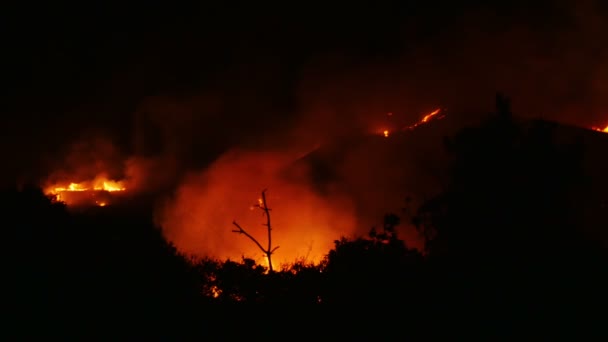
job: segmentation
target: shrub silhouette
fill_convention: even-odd
[[[335,248],[328,253],[323,271],[327,282],[323,300],[330,304],[347,305],[353,302],[383,304],[401,304],[405,301],[412,301],[412,293],[417,292],[422,279],[421,269],[423,265],[423,259],[421,254],[415,250],[407,248],[403,240],[398,238],[395,228],[399,223],[399,217],[391,214],[385,216],[383,228],[379,231],[375,228],[371,229],[367,238],[362,237],[351,240],[343,238],[335,242]]]
[[[428,237],[427,247],[429,262],[436,277],[451,284],[449,292],[442,295],[440,290],[435,299],[453,307],[466,306],[489,326],[488,320],[500,321],[499,317],[524,321],[533,317],[558,316],[575,320],[574,314],[591,302],[605,301],[606,254],[597,243],[584,235],[577,209],[573,206],[586,181],[582,167],[583,147],[580,143],[559,144],[554,135],[556,125],[541,121],[523,124],[508,115],[496,115],[477,127],[465,129],[453,138],[446,141],[446,147],[453,157],[450,182],[446,191],[421,207],[413,223]]]
[[[383,226],[372,228],[366,237],[340,238],[319,266],[297,261],[271,273],[250,259],[220,261],[208,258],[198,259],[182,255],[164,238],[149,216],[110,206],[77,213],[46,197],[38,188],[6,189],[0,193],[0,211],[3,218],[2,257],[4,309],[12,314],[5,322],[8,327],[17,327],[24,321],[46,336],[58,334],[64,337],[117,336],[126,329],[174,339],[197,337],[251,338],[253,330],[267,338],[281,335],[279,327],[288,326],[302,336],[330,329],[344,339],[350,331],[359,338],[362,331],[371,331],[378,340],[393,333],[410,335],[418,332],[428,339],[446,333],[451,337],[463,331],[490,332],[503,336],[517,326],[543,328],[538,317],[550,322],[552,331],[572,326],[575,331],[597,327],[603,327],[608,283],[607,254],[601,243],[590,238],[582,216],[586,209],[576,202],[599,208],[606,203],[606,195],[593,192],[582,162],[586,149],[582,143],[560,144],[555,135],[556,125],[542,121],[520,122],[511,114],[508,99],[497,97],[498,113],[477,127],[468,127],[444,142],[452,158],[446,190],[420,206],[412,222],[427,239],[424,254],[408,247],[394,229],[401,223],[398,215],[386,214]]]
[[[70,335],[89,333],[117,332],[122,327],[137,328],[137,322],[157,322],[146,331],[162,336],[169,331],[172,324],[186,325],[193,313],[200,309],[202,279],[186,258],[178,253],[148,220],[118,211],[110,211],[83,213],[69,213],[63,204],[54,202],[35,187],[20,189],[5,189],[1,195],[1,213],[6,220],[3,225],[3,277],[8,288],[5,293],[5,307],[17,323],[27,321],[33,328],[30,333]]]

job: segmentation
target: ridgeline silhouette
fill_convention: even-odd
[[[361,336],[366,333],[376,338],[419,336],[425,337],[475,335],[513,337],[522,332],[539,331],[549,334],[600,332],[603,324],[608,284],[607,251],[582,219],[589,207],[605,208],[606,195],[588,194],[592,186],[582,163],[587,146],[581,142],[565,143],[556,140],[555,124],[539,121],[521,123],[514,119],[507,99],[498,96],[497,113],[477,127],[469,127],[444,142],[451,156],[450,180],[444,192],[420,206],[411,221],[426,238],[425,251],[410,249],[394,228],[402,222],[396,214],[386,214],[383,227],[371,229],[368,236],[351,239],[338,236],[334,247],[319,266],[300,261],[271,273],[248,258],[240,261],[191,258],[176,251],[149,218],[117,207],[97,208],[87,212],[68,212],[63,204],[53,202],[35,187],[4,190],[0,198],[3,222],[3,268],[5,325],[14,329],[4,331],[20,337],[35,335],[87,338],[103,336],[113,338],[133,333],[177,340],[195,337],[250,338],[259,334],[267,338],[286,338],[290,336]],[[608,228],[606,215],[603,221],[592,224]],[[577,204],[586,197],[584,208]]]

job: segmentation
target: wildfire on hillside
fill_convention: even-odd
[[[364,233],[358,225],[364,224],[367,228],[368,212],[376,209],[360,210],[353,196],[358,196],[343,188],[348,184],[364,182],[366,187],[381,181],[373,175],[374,171],[366,169],[358,176],[353,176],[355,172],[346,170],[363,170],[357,167],[361,162],[358,153],[367,156],[367,150],[348,151],[348,158],[335,164],[337,173],[346,178],[331,184],[324,191],[319,192],[308,165],[294,166],[294,162],[301,157],[300,153],[243,150],[237,149],[227,152],[201,173],[193,173],[183,180],[173,196],[160,206],[155,216],[157,224],[162,227],[166,238],[176,245],[182,252],[195,255],[208,255],[222,259],[238,259],[244,256],[251,257],[262,265],[267,265],[266,257],[250,239],[235,237],[231,225],[234,219],[255,238],[264,241],[267,233],[263,227],[264,219],[256,208],[262,205],[259,195],[260,189],[269,188],[269,204],[272,209],[272,242],[281,247],[273,256],[275,266],[301,259],[315,263],[320,262],[327,251],[332,248],[336,237]],[[387,139],[444,118],[443,110],[438,108],[420,116],[417,122],[406,126],[402,123],[377,127],[374,134]],[[414,233],[404,232],[410,228],[403,224],[402,229],[410,246],[421,246]],[[288,165],[294,174],[303,176],[296,179],[284,178],[283,172]],[[391,121],[398,115],[387,113]],[[371,178],[363,180],[368,171]]]
[[[438,108],[431,112],[431,113],[427,114],[420,119],[419,121],[412,125],[408,126],[407,126],[403,129],[410,130],[414,129],[419,126],[427,123],[432,120],[437,120],[441,119],[445,117],[445,115],[441,114],[442,112],[440,108]]]
[[[419,120],[415,124],[407,125],[401,128],[401,131],[407,131],[412,130],[422,125],[429,123],[430,121],[443,119],[445,116],[440,108],[438,108],[425,115]],[[384,128],[380,130],[381,135],[387,138],[391,135],[391,129]],[[392,119],[394,113],[390,112],[386,115]]]
[[[49,185],[45,187],[44,191],[48,196],[53,196],[55,200],[65,203],[67,205],[94,205],[102,207],[107,206],[110,202],[110,193],[117,193],[126,191],[126,186],[124,181],[118,181],[112,180],[103,175],[99,175],[92,180],[77,182],[62,182]]]
[[[190,174],[182,180],[172,196],[163,200],[154,213],[155,221],[162,229],[164,236],[182,252],[195,255],[237,260],[244,256],[251,257],[261,264],[267,266],[267,259],[251,241],[234,235],[231,230],[231,222],[236,219],[249,232],[264,244],[267,233],[262,227],[264,219],[256,208],[263,204],[258,192],[263,188],[271,188],[269,201],[272,208],[272,241],[281,247],[273,257],[275,266],[301,259],[315,263],[320,262],[327,251],[332,248],[335,238],[339,236],[349,236],[363,231],[357,231],[362,216],[353,198],[359,195],[341,192],[340,184],[332,184],[325,193],[318,193],[305,176],[300,182],[283,178],[281,173],[284,167],[303,157],[300,152],[267,153],[236,149],[223,155],[203,171]],[[44,188],[44,192],[70,207],[89,206],[107,207],[113,205],[120,194],[133,193],[147,187],[143,185],[153,173],[140,171],[149,166],[140,159],[132,158],[123,178],[115,179],[98,170],[112,170],[113,162],[108,162],[92,171],[70,171],[56,175]],[[374,136],[390,139],[427,125],[432,125],[446,116],[444,109],[437,108],[419,117],[415,123],[406,125],[402,122],[394,121],[398,115],[392,112],[386,114],[391,125],[375,126]],[[341,176],[350,177],[345,183],[377,188],[375,173],[365,168],[360,168],[359,155],[340,164]],[[418,246],[417,236],[404,234],[410,246]],[[382,182],[398,179],[384,172]],[[303,166],[296,173],[306,176],[310,170]],[[591,127],[595,131],[608,132],[608,127],[603,128]],[[359,175],[353,176],[351,170],[358,170]]]

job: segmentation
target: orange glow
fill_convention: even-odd
[[[593,131],[594,130],[601,132],[608,133],[608,126],[606,126],[606,127],[602,129],[602,128],[593,127]]]
[[[428,114],[424,115],[419,121],[412,125],[404,127],[406,128],[404,129],[408,129],[410,130],[427,123],[431,121],[432,120],[438,120],[443,118],[446,116],[441,114],[441,110],[442,109],[438,108]]]
[[[221,292],[221,291],[217,286],[213,285],[210,289],[211,293],[213,298],[218,298],[220,296]]]
[[[434,120],[439,120],[444,118],[445,116],[439,107],[431,112],[422,116],[420,120],[413,124],[402,127],[401,130],[405,131],[409,130],[413,130],[419,126],[426,124]],[[393,133],[393,129],[385,126],[381,128],[377,127],[373,130],[374,134],[382,135],[383,137],[387,138]],[[390,112],[386,116],[392,117],[394,113]]]
[[[98,198],[100,193],[106,192],[109,193],[126,191],[125,181],[116,181],[108,179],[105,175],[100,175],[91,181],[73,182],[62,182],[49,185],[44,188],[44,192],[48,195],[55,196],[56,200],[66,203],[68,205],[74,205],[86,202],[102,207],[106,206],[109,204],[107,199]],[[79,193],[83,195],[76,195]]]
[[[426,115],[422,118],[420,122],[422,123],[426,123],[427,122],[432,118],[438,114],[439,114],[440,110],[441,109],[437,109],[432,112]]]
[[[111,192],[118,191],[123,191],[127,189],[119,182],[109,181],[103,181],[102,186],[98,186],[93,189],[96,190],[102,190]]]
[[[321,195],[314,191],[310,185],[283,177],[280,172],[297,158],[296,154],[232,151],[220,158],[204,172],[191,175],[184,180],[175,193],[155,215],[165,237],[184,253],[221,259],[240,260],[243,256],[251,258],[261,265],[267,266],[266,257],[251,240],[232,232],[232,222],[236,221],[265,248],[268,243],[266,220],[259,206],[263,206],[260,196],[262,189],[268,189],[266,197],[271,217],[273,247],[281,247],[272,254],[273,267],[280,270],[281,265],[301,259],[317,264],[332,247],[337,235],[348,235],[357,227],[353,206],[349,198],[333,192]]]
[[[109,191],[107,192],[123,191],[127,189],[122,182],[107,180],[104,179],[104,177],[99,177],[92,181],[86,181],[77,183],[73,182],[69,183],[67,186],[63,185],[57,184],[47,187],[45,191],[47,194],[51,194],[56,195],[62,192],[76,192],[87,191]]]

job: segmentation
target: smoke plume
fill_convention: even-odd
[[[155,39],[147,51],[157,52],[166,48],[179,57],[160,73],[156,61],[142,57],[143,69],[115,73],[122,86],[110,89],[145,88],[151,83],[156,91],[138,99],[130,129],[130,146],[113,145],[124,158],[118,162],[107,146],[99,145],[94,160],[79,157],[77,163],[107,172],[119,168],[133,191],[163,192],[155,217],[167,237],[183,251],[223,258],[262,255],[248,239],[231,232],[233,219],[264,241],[261,212],[249,209],[266,187],[274,222],[277,257],[283,261],[306,256],[316,261],[340,235],[363,234],[387,212],[400,212],[405,197],[411,193],[420,201],[440,190],[443,161],[441,138],[493,109],[495,92],[500,91],[512,97],[514,113],[529,118],[539,117],[584,127],[605,127],[608,123],[608,36],[605,4],[598,1],[557,1],[495,6],[480,6],[452,15],[441,14],[432,9],[415,17],[369,11],[347,20],[341,30],[331,31],[335,21],[331,16],[315,22],[319,28],[305,27],[295,17],[279,16],[262,28],[258,43],[251,43],[252,32],[226,34],[227,43],[208,39],[204,55],[220,50],[230,54],[232,63],[199,63],[190,45],[181,46],[169,37]],[[406,139],[392,134],[395,130],[415,123],[421,116],[439,107],[446,111],[446,119],[410,133]],[[320,191],[315,168],[299,159],[321,145],[315,155],[329,162],[333,178]],[[201,78],[199,85],[185,88],[182,81],[169,82],[168,76],[175,68]],[[413,245],[420,245],[416,234],[406,229],[404,233]],[[363,142],[352,137],[372,134],[379,139]],[[359,36],[339,40],[351,30]],[[286,168],[299,176],[285,178]],[[385,130],[392,132],[387,140],[379,134]]]
[[[169,239],[185,252],[222,258],[238,258],[242,255],[260,260],[263,254],[248,238],[231,232],[235,220],[266,247],[265,219],[259,209],[255,207],[263,189],[268,189],[267,202],[271,209],[272,227],[272,236],[275,246],[280,246],[275,258],[283,263],[301,259],[317,262],[332,246],[334,239],[343,234],[350,235],[357,223],[350,200],[337,194],[321,195],[313,191],[309,184],[286,181],[280,172],[294,160],[294,156],[283,152],[261,152],[241,150],[233,150],[226,153],[203,172],[192,173],[183,180],[172,198],[159,208],[157,219]]]

